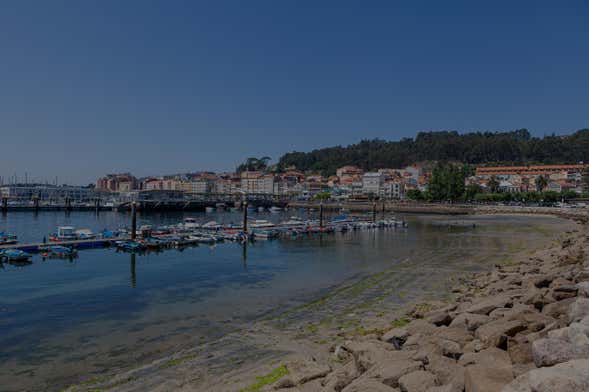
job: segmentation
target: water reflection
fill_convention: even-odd
[[[135,253],[131,253],[130,255],[131,279],[131,287],[134,288],[136,287],[136,255]]]

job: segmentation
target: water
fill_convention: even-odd
[[[406,278],[418,280],[421,266],[437,264],[440,269],[471,271],[487,268],[491,260],[545,239],[547,234],[567,226],[567,222],[551,217],[478,217],[478,228],[450,229],[429,224],[430,220],[448,218],[412,216],[408,229],[366,231],[257,242],[244,248],[239,244],[227,243],[139,255],[119,253],[112,249],[81,250],[77,259],[67,260],[34,258],[32,265],[20,266],[3,263],[0,275],[0,390],[52,390],[106,370],[137,365],[184,347],[217,337],[267,313],[281,311],[310,299],[329,288],[354,279],[394,267],[402,261],[414,266],[414,274]],[[26,212],[15,212],[0,217],[0,231],[14,232],[22,242],[39,241],[62,224],[99,231],[129,225],[129,214],[115,212],[83,213],[44,212],[37,215]],[[139,224],[161,225],[180,222],[184,216],[193,216],[204,222],[210,220],[239,222],[241,214],[197,214],[166,213],[139,216]],[[252,214],[254,218],[282,220],[293,214],[292,210],[287,214]],[[476,264],[460,262],[466,259],[487,261]]]

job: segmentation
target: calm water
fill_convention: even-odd
[[[219,336],[270,311],[279,311],[308,299],[342,282],[393,267],[401,260],[413,262],[416,269],[427,260],[447,261],[453,269],[475,270],[488,266],[483,263],[475,268],[470,264],[462,266],[461,259],[489,254],[498,257],[532,241],[540,241],[554,229],[560,230],[569,223],[550,217],[479,217],[480,226],[476,229],[450,229],[429,224],[430,220],[448,218],[412,216],[409,229],[368,231],[259,242],[249,245],[245,251],[241,245],[229,243],[153,253],[136,256],[107,249],[81,251],[75,260],[42,259],[35,255],[32,265],[20,266],[2,264],[0,275],[0,390],[51,390],[105,370],[139,364],[177,349]],[[18,234],[21,241],[39,241],[59,225],[68,224],[97,231],[125,226],[129,224],[129,214],[112,212],[80,213],[47,212],[36,215],[23,212],[0,216],[0,229]],[[214,220],[227,222],[240,220],[240,214],[166,214],[140,215],[139,223],[159,225],[180,222],[184,216],[193,216],[203,221]],[[282,220],[296,212],[285,214],[252,214],[260,218]]]

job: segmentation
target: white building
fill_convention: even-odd
[[[384,185],[385,177],[384,173],[374,172],[368,172],[363,175],[362,180],[362,193],[367,194],[379,195]]]

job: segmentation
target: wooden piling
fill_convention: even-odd
[[[243,204],[243,232],[247,234],[248,229],[247,228],[247,207],[248,205],[247,201],[244,201]]]
[[[374,224],[376,221],[376,202],[373,202],[372,211],[372,218]]]
[[[131,204],[131,210],[132,218],[131,231],[132,229],[131,235],[131,239],[134,240],[136,239],[137,224],[136,213],[136,203],[134,200]]]
[[[2,212],[5,213],[8,211],[8,201],[6,197],[3,197],[2,200]]]
[[[320,228],[323,228],[323,203],[321,200],[319,208],[319,214]]]

